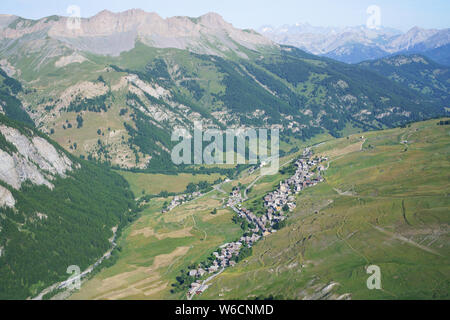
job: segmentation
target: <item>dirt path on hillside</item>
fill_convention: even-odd
[[[198,226],[195,219],[194,215],[191,215],[193,222],[194,225],[193,228],[198,230],[204,233],[204,238],[201,240],[203,241],[207,239],[207,232],[204,230],[198,227]]]
[[[344,217],[341,225],[336,231],[336,236],[348,246],[352,251],[365,260],[368,265],[370,265],[370,262],[368,258],[363,254],[357,250],[349,243],[348,238],[343,235],[343,229],[346,224],[346,222],[347,216],[351,213],[347,213]]]
[[[377,226],[372,225],[375,229],[387,235],[391,236],[391,237],[400,241],[405,242],[415,247],[427,252],[438,256],[443,257],[443,255],[436,251],[428,247],[415,242],[414,241],[407,238],[398,234],[393,233],[384,229],[384,228]]]
[[[344,192],[339,189],[335,188],[332,189],[337,192],[339,195],[344,196],[355,196],[358,195],[354,192],[349,190]]]

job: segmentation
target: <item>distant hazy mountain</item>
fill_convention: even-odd
[[[281,44],[292,45],[312,53],[325,56],[348,63],[357,63],[366,60],[379,58],[398,53],[422,53],[442,64],[448,64],[449,56],[448,44],[450,43],[450,29],[439,30],[435,29],[423,29],[415,27],[405,33],[389,28],[370,29],[365,26],[333,28],[329,27],[314,27],[308,24],[298,24],[294,25],[287,25],[277,28],[269,26],[264,26],[259,29],[261,33],[276,42]],[[437,54],[434,50],[438,50]]]

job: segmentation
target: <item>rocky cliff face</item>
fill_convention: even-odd
[[[19,190],[23,182],[28,181],[37,185],[44,185],[53,190],[53,186],[51,180],[58,176],[65,177],[65,173],[72,170],[73,163],[66,155],[59,151],[45,139],[31,134],[28,136],[22,133],[18,130],[4,125],[0,125],[0,133],[9,144],[13,145],[15,150],[3,147],[0,151],[0,180],[15,189]],[[0,206],[5,206],[14,207],[15,201],[11,193],[7,188],[0,186]]]
[[[37,20],[28,20],[13,16],[0,16],[0,40],[16,40],[28,35],[33,35],[37,37],[47,36],[65,43],[71,48],[101,54],[118,55],[133,48],[137,39],[156,48],[170,48],[187,49],[197,53],[212,54],[221,56],[231,51],[243,56],[244,54],[238,47],[242,46],[249,49],[254,49],[260,46],[275,46],[273,42],[253,31],[236,29],[219,15],[214,13],[209,13],[197,18],[181,17],[161,18],[157,13],[149,13],[142,10],[134,9],[119,13],[114,13],[105,10],[90,18],[80,20],[79,28],[71,28],[72,19],[65,17],[50,17]]]
[[[10,207],[14,207],[15,203],[15,200],[9,190],[1,186],[0,187],[0,207],[5,206]]]
[[[135,207],[133,194],[129,191],[127,182],[119,175],[103,167],[81,162],[65,154],[59,146],[35,129],[0,114],[0,300],[11,299],[25,299],[36,296],[42,290],[64,277],[68,264],[77,264],[83,271],[101,257],[110,246],[111,230],[135,215],[131,211]]]

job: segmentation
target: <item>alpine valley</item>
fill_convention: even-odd
[[[203,121],[204,126],[220,128],[253,126],[282,128],[284,136],[305,140],[319,133],[328,133],[337,138],[344,132],[386,128],[409,122],[445,114],[445,101],[424,95],[359,66],[352,66],[311,55],[292,47],[280,46],[251,30],[235,29],[217,14],[211,13],[198,18],[178,17],[163,19],[156,14],[137,10],[131,10],[121,13],[104,11],[89,19],[82,19],[79,29],[68,28],[69,18],[55,16],[33,21],[11,16],[1,16],[0,57],[5,72],[22,82],[25,89],[18,95],[25,109],[39,129],[75,155],[107,162],[116,167],[167,170],[175,170],[167,159],[172,146],[170,134],[176,126],[191,128],[194,120]],[[443,67],[443,76],[448,78],[448,69]]]
[[[180,16],[163,19],[157,14],[134,9],[118,13],[106,11],[78,21],[58,15],[35,20],[4,14],[0,15],[0,299],[54,298],[91,299],[185,299],[195,281],[214,281],[200,298],[286,298],[448,298],[449,149],[450,73],[448,64],[428,53],[442,46],[425,47],[427,52],[378,53],[365,59],[339,62],[331,52],[308,50],[292,41],[280,41],[273,30],[238,29],[213,12],[196,18]],[[206,128],[263,128],[280,130],[281,169],[275,176],[261,177],[258,168],[248,164],[234,166],[176,165],[171,161],[172,132],[179,127],[192,131],[197,120]],[[304,189],[279,210],[287,216],[257,235],[265,239],[240,250],[243,256],[231,258],[236,266],[216,275],[198,276],[197,270],[210,268],[219,247],[252,235],[254,224],[235,214],[244,207],[265,218],[264,198],[298,172],[293,163],[306,156]],[[373,294],[357,287],[369,262],[385,267],[386,290]],[[68,278],[67,267],[75,264],[87,272],[81,290],[74,293],[57,284]],[[393,34],[390,43],[401,42],[401,35]],[[430,34],[427,39],[449,35],[443,32]],[[423,31],[407,35],[420,40]],[[328,260],[332,272],[322,266]],[[239,209],[232,202],[238,197]],[[421,280],[409,281],[419,274]],[[395,288],[397,278],[403,285]]]

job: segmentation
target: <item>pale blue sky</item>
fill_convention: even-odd
[[[349,26],[365,24],[367,18],[366,9],[371,5],[378,5],[381,9],[381,22],[383,26],[406,30],[416,25],[425,28],[450,28],[450,0],[444,0],[284,0],[139,0],[0,0],[0,13],[16,14],[28,18],[39,18],[55,14],[62,15],[67,15],[66,9],[70,5],[78,5],[81,9],[81,16],[86,17],[91,16],[104,9],[116,12],[134,8],[139,8],[150,11],[156,12],[163,17],[167,17],[179,15],[198,16],[211,11],[221,14],[224,18],[235,26],[241,28],[256,28],[265,24],[277,26],[285,24],[293,24],[297,22],[308,22],[313,25],[320,26]]]

